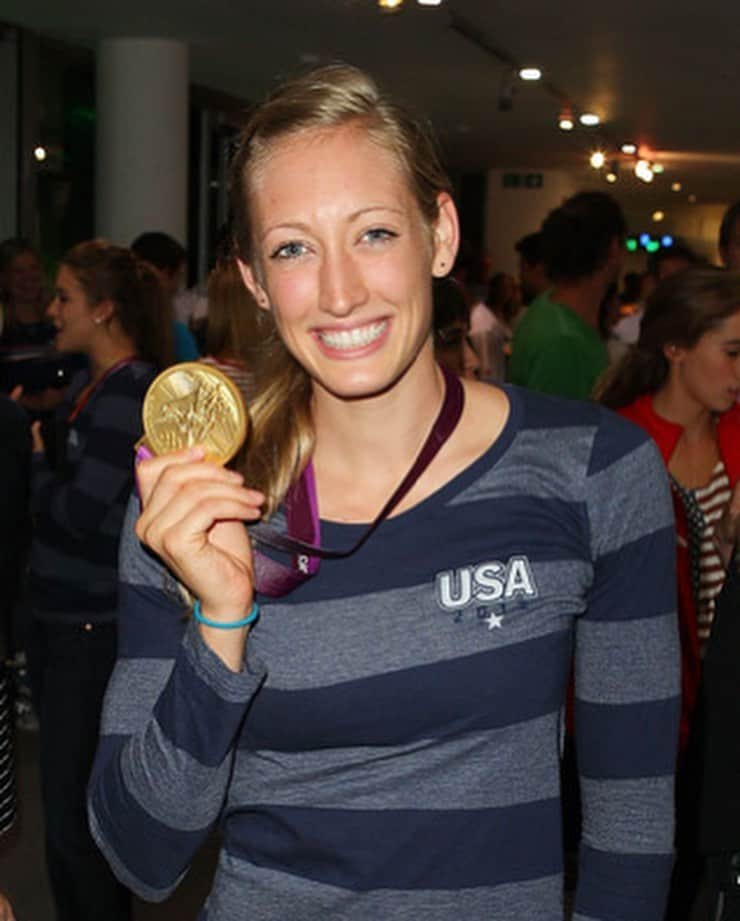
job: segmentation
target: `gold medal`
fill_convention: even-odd
[[[182,450],[199,444],[205,448],[207,459],[224,465],[236,454],[246,438],[248,419],[242,395],[238,388],[228,376],[210,365],[196,362],[187,362],[172,366],[159,374],[150,386],[144,400],[142,412],[145,445],[156,455]]]

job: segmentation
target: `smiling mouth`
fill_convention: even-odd
[[[380,338],[388,327],[388,321],[384,320],[349,330],[323,330],[317,331],[317,336],[324,345],[333,350],[342,351],[348,351],[366,347]]]

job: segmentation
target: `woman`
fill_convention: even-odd
[[[644,428],[656,441],[670,476],[676,520],[677,542],[676,547],[683,690],[678,805],[678,859],[672,893],[670,919],[688,917],[701,872],[696,853],[695,813],[698,791],[695,740],[691,741],[703,652],[710,634],[716,598],[722,587],[725,567],[732,549],[737,511],[728,504],[740,474],[740,408],[736,405],[740,388],[740,277],[713,269],[689,269],[662,282],[648,299],[637,344],[608,375],[597,394],[603,403]]]
[[[367,75],[335,65],[285,85],[250,119],[234,161],[233,204],[241,273],[275,334],[251,407],[252,429],[242,473],[215,468],[197,449],[141,462],[138,475],[143,510],[134,527],[149,551],[129,531],[122,552],[121,650],[108,693],[104,731],[90,790],[91,827],[120,878],[147,898],[161,899],[176,885],[208,830],[221,818],[225,843],[203,919],[226,919],[519,918],[541,921],[562,917],[558,728],[575,630],[578,636],[578,688],[588,806],[579,910],[588,917],[658,918],[671,859],[671,785],[677,685],[670,598],[639,596],[645,553],[667,559],[671,551],[668,492],[653,448],[642,435],[600,410],[443,375],[432,355],[432,279],[450,271],[458,244],[458,221],[447,181],[424,128],[382,96]],[[322,544],[324,558],[294,541],[295,557],[265,546],[253,557],[244,525],[264,516]],[[178,581],[198,600],[185,619]],[[632,650],[656,642],[649,665]],[[600,501],[606,488],[619,498],[616,510]],[[624,469],[640,474],[636,487],[625,488]],[[391,515],[377,514],[395,490]],[[641,551],[636,559],[629,546],[638,533]],[[624,660],[635,668],[625,689]],[[256,572],[262,613],[254,606]],[[329,549],[354,551],[332,559]]]
[[[28,657],[41,732],[41,772],[48,868],[59,921],[128,918],[128,894],[114,879],[90,837],[85,817],[85,788],[94,756],[104,690],[116,655],[117,552],[122,522],[133,479],[132,449],[141,432],[141,404],[148,385],[168,357],[163,348],[166,318],[160,286],[150,271],[140,267],[129,251],[98,240],[78,245],[64,256],[56,281],[56,294],[48,313],[56,329],[56,348],[85,354],[90,368],[74,378],[56,415],[59,436],[54,467],[48,462],[38,422],[33,425],[32,498],[36,518],[29,576],[33,621]]]
[[[0,346],[11,347],[48,344],[53,339],[53,328],[45,316],[49,300],[45,284],[44,274],[40,259],[30,242],[20,238],[11,238],[0,243]]]

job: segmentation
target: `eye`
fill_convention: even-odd
[[[289,241],[278,246],[270,253],[270,259],[279,260],[288,260],[297,258],[303,255],[307,252],[307,247],[303,243],[296,241]]]
[[[377,227],[367,230],[362,236],[362,240],[372,244],[382,243],[397,238],[398,234],[396,232],[384,227]]]

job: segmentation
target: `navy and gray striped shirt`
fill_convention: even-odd
[[[126,506],[133,484],[133,447],[142,433],[141,408],[145,393],[156,373],[153,365],[137,360],[121,365],[99,383],[70,425],[66,422],[80,394],[89,383],[89,371],[82,371],[74,377],[56,414],[57,429],[62,432],[54,470],[42,454],[34,454],[32,470],[32,504],[35,520],[30,570],[30,588],[35,615],[47,620],[113,620],[117,614],[118,550]]]
[[[282,600],[262,599],[264,613],[249,637],[243,670],[230,672],[185,618],[171,578],[133,535],[134,504],[123,540],[119,659],[109,687],[89,802],[92,832],[121,880],[147,899],[161,899],[174,889],[214,822],[221,823],[224,841],[212,892],[200,918],[209,921],[376,921],[380,918],[455,921],[461,917],[502,921],[554,921],[563,918],[559,746],[571,657],[575,656],[576,730],[583,803],[583,833],[575,921],[660,921],[673,857],[673,773],[677,738],[679,678],[672,509],[664,468],[652,442],[635,427],[599,407],[510,389],[511,413],[503,433],[485,454],[428,499],[386,521],[350,559],[323,560],[319,574]],[[361,526],[322,522],[322,540],[329,546],[352,545]]]

